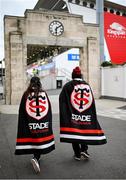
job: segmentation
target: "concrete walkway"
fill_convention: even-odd
[[[119,119],[126,120],[126,110],[120,109],[119,108],[123,106],[126,106],[126,102],[122,101],[113,100],[103,99],[97,99],[95,100],[96,106],[97,114],[101,116],[114,118]],[[7,114],[18,114],[19,105],[5,105],[3,100],[1,101],[0,102],[0,113]],[[59,103],[58,98],[59,100],[59,95],[49,95],[49,98],[52,106],[52,110],[53,114],[58,114],[59,112]]]

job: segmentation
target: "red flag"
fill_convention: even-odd
[[[113,14],[106,12],[104,14],[104,30],[106,42],[108,49],[108,50],[112,63],[117,64],[124,64],[122,63],[126,62],[126,17],[124,17]]]

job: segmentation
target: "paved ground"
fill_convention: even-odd
[[[49,154],[43,156],[41,160],[41,173],[37,175],[34,172],[30,163],[31,155],[16,156],[14,155],[17,124],[17,115],[1,114],[0,117],[1,128],[0,135],[0,179],[126,179],[126,169],[125,171],[126,165],[126,121],[122,121],[122,120],[104,117],[99,117],[99,121],[101,125],[105,131],[108,141],[107,145],[97,146],[89,146],[89,152],[91,156],[90,161],[84,161],[78,162],[73,159],[73,154],[71,144],[63,143],[59,143],[59,119],[58,114],[53,115],[53,128],[55,136],[56,144],[56,150]]]
[[[18,105],[4,105],[3,101],[0,102],[0,122],[1,126],[0,137],[0,179],[126,179],[126,169],[125,171],[126,163],[126,110],[118,109],[118,107],[126,106],[126,102],[111,100],[107,100],[103,99],[99,100],[96,100],[96,106],[98,115],[98,119],[102,127],[105,131],[108,141],[107,145],[97,146],[89,146],[89,152],[91,156],[90,160],[86,161],[76,162],[73,158],[73,152],[70,144],[64,143],[59,143],[59,112],[58,95],[54,92],[48,92],[50,100],[52,105],[53,115],[53,128],[55,136],[56,144],[56,150],[49,154],[43,156],[41,162],[41,173],[37,175],[34,172],[30,163],[31,155],[18,156],[14,156],[16,134],[17,128],[17,123]]]

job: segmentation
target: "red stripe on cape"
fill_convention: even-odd
[[[103,134],[103,131],[101,130],[97,130],[91,129],[87,130],[83,130],[75,128],[69,128],[63,127],[59,129],[61,130],[59,131],[68,132],[75,132],[83,134]]]
[[[43,138],[17,138],[17,142],[16,140],[17,143],[26,142],[42,142],[50,140],[54,138],[54,135],[50,135],[52,136],[48,136]]]

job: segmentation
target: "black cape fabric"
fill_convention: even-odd
[[[83,143],[90,145],[99,145],[104,144],[107,142],[104,133],[99,124],[97,118],[95,106],[95,103],[92,91],[89,85],[84,81],[75,79],[67,83],[63,88],[61,92],[59,97],[60,115],[60,141],[63,142],[74,143],[72,142]]]
[[[53,137],[52,124],[52,114],[50,102],[46,93],[44,92],[40,92],[37,98],[33,95],[35,94],[33,92],[32,95],[28,97],[26,97],[25,92],[22,97],[19,109],[18,123],[18,127],[16,145],[15,155],[28,154],[32,154],[37,152],[41,154],[45,154],[50,152],[55,149],[54,136]]]

